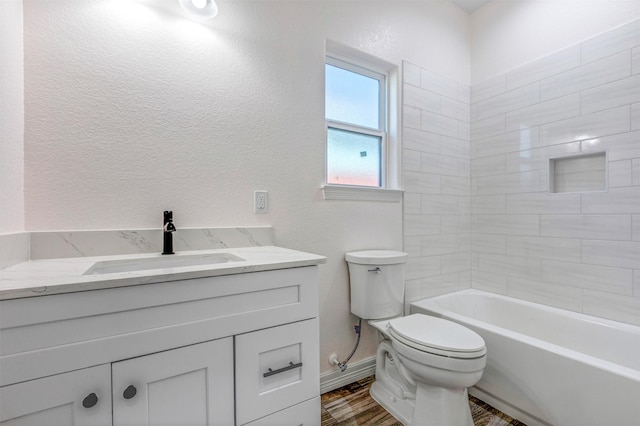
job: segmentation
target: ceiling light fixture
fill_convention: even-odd
[[[183,9],[187,11],[190,15],[200,19],[210,19],[214,17],[218,14],[218,8],[214,0],[178,0]]]

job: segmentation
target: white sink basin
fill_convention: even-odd
[[[146,258],[130,259],[123,259],[95,262],[83,275],[95,275],[128,272],[145,271],[157,269],[161,269],[196,266],[207,266],[216,264],[241,261],[246,260],[229,253],[211,253],[207,254],[185,255],[170,255]]]

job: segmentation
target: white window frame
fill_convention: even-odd
[[[377,80],[379,85],[378,108],[378,128],[373,128],[329,119],[325,118],[327,135],[330,128],[347,131],[354,133],[372,136],[380,138],[380,153],[381,159],[379,172],[380,176],[380,186],[362,186],[369,188],[386,188],[386,161],[387,151],[386,147],[387,109],[386,101],[387,87],[387,77],[386,75],[337,58],[333,56],[327,55],[325,63],[345,70]],[[325,156],[327,162],[325,170],[328,170],[328,156]],[[331,184],[343,186],[342,184]]]
[[[386,201],[396,202],[401,201],[403,192],[400,188],[400,154],[398,132],[398,95],[399,91],[397,87],[398,82],[397,67],[379,59],[334,42],[327,41],[327,51],[325,59],[325,64],[336,66],[380,81],[379,112],[379,125],[378,129],[355,125],[325,118],[325,149],[327,149],[327,135],[329,128],[369,135],[381,138],[380,186],[362,186],[335,184],[327,184],[327,163],[328,159],[325,152],[325,183],[322,188],[325,199],[334,200],[353,200]]]

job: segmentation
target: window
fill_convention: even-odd
[[[332,185],[350,185],[372,187],[385,187],[386,137],[386,75],[331,57],[327,57],[325,68],[325,116],[327,128],[327,168],[326,183]]]
[[[365,53],[327,39],[326,44],[325,78],[326,166],[325,184],[322,189],[324,198],[328,200],[351,200],[401,202],[403,192],[400,188],[400,175],[401,162],[398,119],[400,78],[397,66]]]

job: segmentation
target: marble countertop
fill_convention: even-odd
[[[124,272],[107,273],[91,275],[85,273],[98,262],[123,261],[137,262],[162,257],[160,254],[141,254],[133,255],[66,258],[28,261],[0,271],[0,300],[12,299],[128,286],[180,280],[272,270],[316,265],[326,262],[326,258],[318,255],[272,246],[263,246],[180,252],[170,256],[172,260],[184,256],[215,254],[228,254],[242,259],[237,261],[191,266],[172,267]]]

